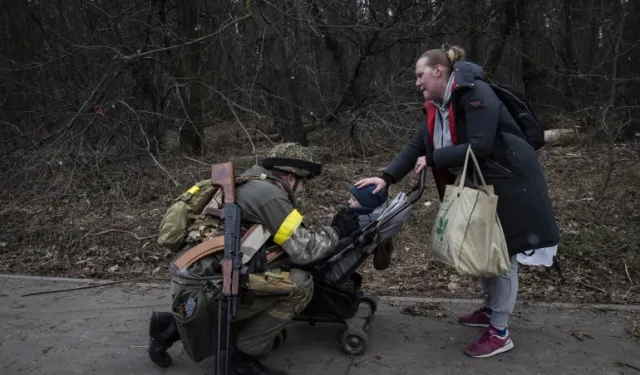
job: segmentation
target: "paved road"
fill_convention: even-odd
[[[625,330],[633,327],[634,320],[640,327],[640,310],[630,311],[542,307],[520,305],[511,325],[515,346],[514,351],[489,359],[466,358],[462,350],[482,333],[479,329],[463,327],[455,323],[456,314],[472,309],[473,305],[462,303],[441,303],[442,311],[431,311],[425,316],[412,316],[403,311],[407,304],[386,302],[380,306],[369,337],[370,347],[364,356],[350,358],[342,352],[338,339],[344,327],[334,324],[310,326],[304,323],[294,323],[290,329],[290,336],[284,347],[271,353],[265,362],[288,370],[290,374],[318,375],[331,374],[367,375],[424,374],[640,374],[640,341],[631,337]],[[155,309],[167,310],[167,290],[151,286],[125,284],[71,292],[22,297],[26,293],[87,285],[75,282],[8,278],[0,276],[0,375],[23,374],[115,374],[120,375],[165,374],[212,375],[213,360],[209,359],[197,364],[190,361],[177,344],[171,350],[175,364],[167,370],[155,367],[146,357],[148,315]]]

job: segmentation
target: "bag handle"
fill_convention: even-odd
[[[479,176],[483,186],[486,190],[488,188],[485,181],[476,158],[471,148],[471,145],[469,145],[466,156],[461,178],[459,184],[459,189],[462,190],[464,186],[464,183],[466,178],[469,156],[473,159],[474,170]]]

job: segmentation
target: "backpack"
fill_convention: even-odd
[[[221,193],[221,188],[212,184],[211,179],[207,179],[198,182],[175,199],[173,204],[167,210],[160,224],[159,229],[158,244],[171,250],[176,251],[185,243],[185,239],[189,228],[200,215],[204,209],[216,196],[216,194]],[[260,175],[252,175],[240,176],[235,178],[235,185],[237,186],[250,180],[263,180],[269,177],[261,173]]]
[[[526,141],[536,150],[540,149],[545,144],[544,133],[544,127],[536,109],[527,98],[524,94],[509,86],[489,82],[489,84],[499,99],[505,106],[519,127],[523,134]]]

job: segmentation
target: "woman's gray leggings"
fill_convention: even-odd
[[[515,306],[518,289],[518,264],[516,255],[510,258],[510,270],[498,277],[482,279],[483,293],[485,297],[485,306],[492,310],[491,324],[495,326],[499,326],[503,327],[508,325],[508,318],[513,312]]]

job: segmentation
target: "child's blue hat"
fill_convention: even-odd
[[[354,185],[349,188],[349,192],[357,199],[361,206],[362,207],[354,208],[353,210],[360,213],[367,214],[372,212],[386,201],[388,197],[388,189],[382,189],[377,193],[373,195],[373,190],[375,189],[375,185],[369,185],[359,189]]]

